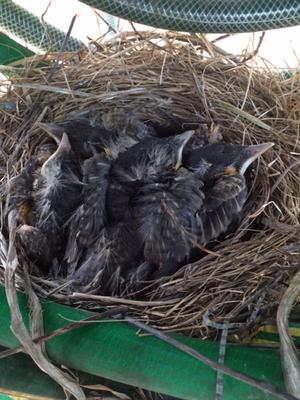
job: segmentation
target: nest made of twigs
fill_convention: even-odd
[[[55,57],[50,55],[35,57],[8,69],[12,84],[1,101],[16,108],[12,111],[0,110],[1,152],[0,156],[2,205],[5,201],[7,180],[19,172],[39,144],[49,141],[36,122],[61,121],[70,113],[90,107],[101,114],[115,109],[132,111],[144,120],[160,125],[169,125],[178,131],[202,125],[212,133],[217,125],[225,141],[239,143],[275,142],[274,146],[251,171],[251,184],[243,221],[237,231],[213,247],[214,253],[207,253],[198,261],[182,268],[174,275],[149,284],[144,298],[129,293],[125,298],[107,297],[76,293],[68,294],[60,283],[36,276],[31,276],[34,289],[41,296],[88,309],[96,309],[102,305],[113,306],[122,304],[130,306],[133,315],[170,331],[183,331],[196,335],[204,335],[209,327],[217,327],[226,320],[235,328],[256,324],[261,316],[269,315],[277,305],[284,287],[298,267],[299,246],[300,179],[299,175],[300,73],[286,79],[271,69],[258,70],[253,67],[254,60],[247,64],[241,58],[227,55],[205,39],[190,35],[147,33],[131,33],[120,35],[106,44],[95,44],[95,52],[63,53],[63,63],[48,82],[47,78]],[[22,288],[22,273],[20,268],[18,283]],[[6,221],[2,216],[2,226],[6,227]]]

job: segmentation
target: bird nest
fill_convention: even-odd
[[[209,43],[204,37],[166,33],[128,33],[119,35],[105,44],[94,43],[90,52],[63,53],[60,68],[52,68],[56,55],[37,56],[7,67],[11,84],[0,102],[1,132],[1,199],[4,210],[8,180],[19,173],[40,145],[50,140],[39,126],[39,122],[60,121],[70,114],[89,108],[101,114],[117,110],[134,113],[142,120],[161,127],[162,134],[173,134],[198,127],[206,131],[211,142],[221,135],[225,142],[249,144],[274,142],[275,146],[262,157],[252,168],[249,181],[249,192],[242,221],[237,229],[209,248],[204,249],[200,259],[183,267],[173,275],[149,282],[140,293],[128,293],[121,297],[115,297],[73,292],[62,282],[31,273],[30,277],[34,289],[39,296],[86,309],[96,310],[102,307],[128,306],[132,315],[166,330],[201,336],[207,335],[211,328],[220,328],[225,321],[242,336],[258,324],[261,319],[272,315],[290,278],[298,268],[299,246],[300,176],[299,144],[300,116],[300,73],[287,78],[268,68],[254,69],[255,60],[251,55],[237,56],[226,54],[214,43]],[[22,290],[24,271],[21,264],[17,270],[17,284]],[[7,221],[3,212],[2,217],[3,236],[8,241]],[[4,282],[4,269],[0,268],[0,276]]]

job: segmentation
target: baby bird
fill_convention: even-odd
[[[243,206],[246,200],[248,191],[244,174],[249,166],[263,153],[272,147],[274,143],[267,143],[256,145],[244,146],[231,144],[220,143],[208,145],[193,151],[183,160],[185,166],[192,171],[200,172],[203,176],[204,185],[202,189],[205,197],[203,202],[197,211],[198,231],[198,239],[201,244],[205,244],[218,238],[222,232],[226,232],[229,226],[235,219],[240,217]]]
[[[85,118],[73,119],[57,123],[40,123],[39,126],[49,134],[59,145],[65,132],[67,134],[73,150],[76,155],[84,159],[89,158],[93,156],[93,150],[99,152],[103,151],[110,139],[111,133],[102,127],[97,126],[95,127],[91,125],[88,119]]]
[[[144,244],[144,254],[145,260],[157,266],[158,270],[155,276],[163,276],[175,271],[180,264],[188,260],[191,251],[197,240],[197,224],[196,213],[203,202],[204,196],[201,190],[203,184],[201,180],[201,174],[181,168],[176,174],[176,170],[171,174],[163,176],[161,175],[156,177],[153,183],[146,184],[139,191],[135,197],[133,205],[134,215],[138,225],[138,232],[141,239]]]
[[[137,194],[135,204],[135,215],[139,223],[139,232],[144,243],[144,255],[146,260],[157,265],[158,269],[154,274],[155,278],[167,275],[177,270],[178,266],[189,259],[192,248],[198,244],[203,245],[218,238],[221,233],[225,232],[234,219],[239,217],[247,196],[247,188],[244,174],[250,164],[273,145],[272,143],[250,146],[231,145],[222,143],[208,145],[193,150],[184,158],[183,163],[188,170],[182,168],[168,181],[162,182],[162,176],[157,178],[154,184],[144,186]]]
[[[74,160],[70,143],[67,135],[64,133],[56,151],[43,165],[41,169],[41,174],[37,184],[37,190],[35,194],[35,198],[37,221],[36,226],[47,238],[55,266],[58,267],[61,258],[64,245],[64,231],[63,227],[65,223],[82,200],[80,195],[82,187],[81,177],[76,163]]]
[[[84,161],[83,166],[83,180],[82,203],[77,209],[67,224],[68,230],[68,240],[64,257],[68,265],[68,275],[72,275],[76,268],[79,260],[82,254],[83,249],[90,247],[97,238],[106,222],[106,196],[108,184],[108,179],[110,168],[110,163],[104,155],[96,154],[92,157]]]
[[[7,195],[6,212],[8,213],[13,210],[17,219],[16,226],[24,224],[33,225],[35,224],[35,217],[33,208],[33,194],[36,178],[40,171],[41,166],[51,155],[53,148],[47,145],[41,145],[37,150],[35,154],[26,164],[20,173],[16,176],[9,180],[7,189],[8,193]]]
[[[108,199],[107,204],[110,217],[114,221],[118,221],[123,219],[129,207],[130,199],[138,189],[140,187],[147,182],[151,182],[162,173],[170,172],[178,169],[181,164],[182,154],[184,146],[192,136],[195,131],[188,131],[179,135],[163,138],[146,138],[134,146],[119,155],[117,159],[113,162],[111,170],[111,179],[108,192]]]
[[[160,138],[147,138],[130,148],[125,152],[120,154],[116,161],[112,164],[112,176],[114,177],[120,182],[128,183],[133,182],[145,182],[152,177],[166,170],[178,169],[181,164],[183,149],[186,144],[195,132],[191,130],[175,136]]]
[[[137,112],[133,111],[129,112],[122,111],[115,109],[102,115],[102,119],[101,123],[103,124],[105,128],[109,130],[118,132],[120,137],[123,136],[129,136],[136,143],[148,137],[153,137],[157,136],[155,129],[142,121],[139,117]]]
[[[7,214],[13,210],[17,220],[16,222],[15,220],[16,226],[24,224],[34,225],[33,200],[32,194],[33,190],[33,186],[35,178],[35,172],[39,166],[39,161],[35,158],[28,161],[28,162],[20,173],[20,174],[12,178],[8,183],[8,193],[7,197],[6,208]]]
[[[101,118],[97,118],[93,123],[88,115],[74,116],[74,118],[58,123],[39,123],[40,127],[46,131],[57,143],[61,140],[63,133],[66,132],[70,140],[74,153],[85,159],[93,156],[93,151],[100,152],[105,152],[113,159],[117,158],[118,154],[126,150],[136,144],[145,137],[151,136],[155,134],[154,129],[144,124],[133,116],[118,112],[112,112],[103,115]]]
[[[120,295],[123,289],[126,273],[129,268],[136,268],[140,263],[142,247],[140,243],[133,223],[119,223],[114,226],[106,227],[102,230],[97,240],[91,248],[87,251],[85,259],[79,268],[70,278],[73,279],[73,288],[78,288],[82,291],[91,291],[105,295]]]

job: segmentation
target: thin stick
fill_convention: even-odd
[[[48,82],[52,81],[52,79],[54,75],[60,67],[60,63],[62,54],[65,50],[72,31],[74,26],[77,15],[75,14],[72,18],[69,28],[66,34],[61,48],[58,53],[56,60],[49,72],[46,79]]]
[[[272,395],[279,399],[284,400],[297,400],[297,398],[286,393],[281,391],[280,389],[273,385],[267,382],[256,379],[249,376],[224,365],[221,365],[217,362],[203,355],[194,349],[182,343],[174,338],[169,336],[154,328],[130,317],[125,317],[124,320],[130,324],[135,326],[149,333],[189,355],[209,366],[216,371],[219,371],[242,382],[246,383],[254,387]]]
[[[255,50],[249,55],[242,60],[242,63],[245,63],[250,60],[254,58],[258,53],[261,46],[263,42],[264,37],[266,32],[262,32],[262,33],[259,39],[258,44]]]

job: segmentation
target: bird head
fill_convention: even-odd
[[[244,175],[248,167],[262,154],[273,146],[275,143],[266,143],[255,145],[241,145],[222,143],[214,143],[216,144],[211,144],[192,151],[186,158],[184,161],[185,166],[190,169],[201,172],[208,177],[211,178],[217,177],[221,175],[225,175],[232,176],[237,174]]]
[[[183,150],[185,146],[189,140],[193,135],[196,132],[193,130],[189,130],[175,136],[168,138],[168,143],[172,152],[172,156],[174,160],[175,161],[176,161],[175,165],[175,169],[179,169],[182,163],[182,158]]]
[[[171,167],[177,170],[181,166],[182,160],[182,155],[184,147],[193,135],[195,131],[191,130],[181,133],[181,134],[160,139],[160,142],[156,141],[156,145],[155,150],[154,159],[158,166]]]
[[[155,176],[159,176],[163,173],[168,173],[173,169],[177,169],[181,166],[183,149],[185,145],[194,133],[194,131],[187,131],[183,133],[175,136],[161,138],[153,137],[149,137],[141,141],[124,152],[120,153],[117,159],[113,165],[113,169],[112,174],[120,180],[123,180],[127,182],[138,182],[150,179]]]
[[[148,175],[156,175],[162,172],[167,172],[173,169],[178,170],[182,163],[182,158],[183,150],[185,146],[194,133],[194,130],[190,130],[174,136],[162,138],[149,138],[144,141],[148,140],[151,145],[147,154],[147,158],[144,164],[148,172]]]
[[[55,123],[40,123],[37,125],[41,128],[58,144],[62,138],[64,131],[64,127],[59,124]]]
[[[67,135],[66,133],[63,133],[62,138],[55,152],[46,160],[42,166],[41,171],[41,175],[45,177],[54,177],[58,175],[61,171],[62,163],[65,157],[69,155],[72,149]]]
[[[235,156],[233,162],[229,167],[230,168],[231,167],[236,169],[240,175],[244,175],[249,166],[265,152],[271,148],[274,144],[275,143],[267,142],[269,143],[265,143],[254,145],[247,145],[242,147],[240,154]]]

